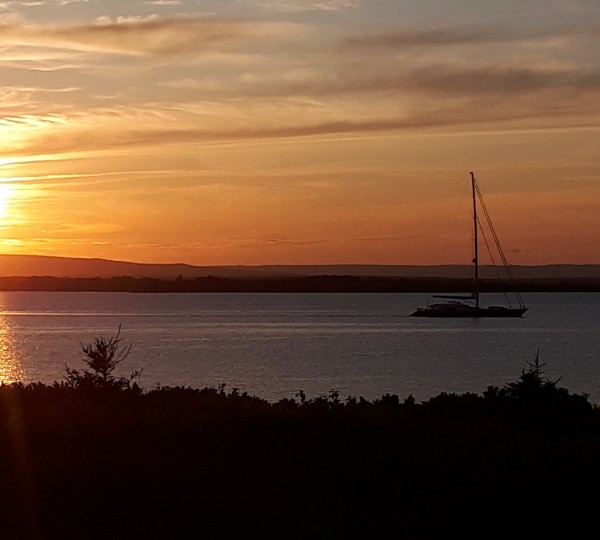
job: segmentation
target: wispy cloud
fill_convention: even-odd
[[[118,132],[75,131],[71,133],[63,130],[56,134],[48,133],[31,139],[19,149],[11,148],[10,153],[23,155],[66,154],[74,152],[100,152],[112,149],[131,150],[151,147],[191,145],[201,144],[206,145],[213,143],[228,141],[248,141],[330,136],[334,135],[380,133],[394,131],[418,130],[443,127],[453,129],[479,126],[484,121],[490,129],[495,124],[506,122],[529,119],[532,127],[536,125],[533,121],[548,123],[547,112],[543,110],[533,111],[529,108],[503,109],[499,102],[497,108],[484,114],[479,110],[459,115],[451,108],[447,110],[441,109],[418,112],[407,117],[375,118],[364,120],[344,120],[325,122],[297,122],[286,125],[270,126],[265,124],[250,128],[214,129],[166,129],[126,130],[125,126]]]
[[[91,0],[5,0],[0,3],[0,9],[25,8],[30,8],[44,6],[67,6],[72,4],[85,3],[89,2]]]
[[[276,95],[296,95],[319,96],[372,92],[379,93],[397,91],[419,94],[425,93],[441,96],[489,96],[510,95],[560,89],[582,91],[600,91],[600,70],[564,69],[538,69],[530,67],[508,66],[487,66],[472,68],[458,66],[432,65],[407,71],[374,69],[364,65],[359,77],[351,70],[342,65],[326,71],[308,71],[295,77],[267,77],[246,80],[246,85],[240,85],[235,89],[249,95],[263,96]],[[200,88],[210,84],[206,80],[193,82],[189,80],[178,82],[183,86]]]
[[[117,53],[129,55],[144,55],[170,57],[226,48],[244,41],[287,40],[298,36],[303,27],[297,24],[281,22],[260,22],[252,24],[243,21],[218,18],[213,16],[203,16],[172,18],[165,19],[154,16],[134,16],[136,17],[101,18],[95,24],[73,25],[64,26],[33,24],[28,25],[6,24],[0,26],[0,39],[5,43],[72,48],[76,50]]]
[[[476,44],[503,41],[527,36],[495,26],[486,26],[479,25],[473,26],[423,29],[405,29],[389,30],[376,33],[371,33],[349,37],[342,41],[342,45],[347,47],[364,48],[391,48],[395,49],[422,46],[438,46]]]
[[[245,0],[245,2],[253,4],[264,9],[285,13],[296,13],[314,11],[337,11],[352,8],[356,8],[362,4],[361,0],[271,0]]]
[[[422,237],[415,235],[411,235],[409,236],[405,236],[383,237],[369,237],[353,238],[352,241],[355,242],[363,242],[367,243],[378,242],[395,242],[412,241],[417,240]]]
[[[556,89],[583,91],[600,91],[600,71],[574,70],[549,70],[529,68],[496,67],[492,66],[479,69],[452,70],[444,67],[433,66],[412,72],[405,82],[405,86],[412,87],[418,91],[427,91],[439,94],[484,95],[509,95],[529,93],[541,90],[546,91]]]
[[[145,3],[150,5],[163,6],[178,6],[182,4],[183,3],[179,0],[155,0],[151,1],[146,1]]]

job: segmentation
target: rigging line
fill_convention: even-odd
[[[514,293],[521,307],[524,307],[524,303],[520,294],[517,290],[515,281],[509,264],[504,253],[492,222],[491,217],[488,211],[477,183],[475,183],[476,192],[482,208],[495,243],[507,274],[513,288]]]
[[[493,252],[490,247],[485,231],[482,225],[480,220],[478,218],[478,226],[485,243],[487,251],[490,257],[496,276],[499,281],[502,281],[503,278],[500,274],[499,269],[494,257]],[[504,296],[510,308],[512,305],[509,297],[505,291],[503,291]]]
[[[483,199],[482,195],[477,185],[476,186],[477,194],[491,232],[499,254],[508,277],[513,289],[513,291],[521,307],[525,307],[520,293],[517,290],[514,278],[509,264],[504,253],[492,222],[491,217]]]
[[[504,266],[506,272],[513,289],[513,291],[521,307],[525,306],[520,295],[517,291],[514,278],[507,260],[492,222],[491,217],[480,192],[479,191],[478,195],[491,232]]]
[[[497,235],[495,231],[491,217],[488,211],[484,201],[482,195],[477,186],[476,186],[478,198],[481,206],[484,212],[488,226],[491,232],[496,246],[499,254],[504,265],[508,267],[508,264]]]
[[[483,211],[487,213],[487,217],[490,229],[494,238],[497,248],[502,260],[505,271],[507,275],[508,279],[511,284],[513,291],[521,307],[524,307],[524,303],[520,294],[517,290],[515,281],[509,264],[507,260],[501,245],[498,237],[493,226],[490,216],[487,208]]]
[[[499,281],[502,281],[503,278],[500,274],[498,266],[495,261],[493,253],[488,242],[487,236],[479,218],[477,220],[480,231],[485,243],[487,251],[490,257],[494,270]],[[509,296],[506,291],[503,291],[503,294],[510,308],[512,308],[512,304]]]

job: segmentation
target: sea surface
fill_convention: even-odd
[[[311,398],[336,390],[343,396],[362,396],[370,400],[387,393],[424,400],[441,392],[482,392],[490,385],[500,386],[517,378],[539,349],[546,375],[571,391],[588,393],[592,402],[600,402],[600,293],[549,293],[524,295],[530,309],[522,319],[436,319],[412,318],[407,315],[430,300],[426,294],[264,294],[216,293],[152,294],[65,292],[1,292],[0,297],[0,380],[7,382],[19,381],[52,383],[64,379],[65,363],[74,369],[83,367],[81,345],[91,343],[97,335],[113,336],[121,325],[122,343],[133,346],[121,372],[143,369],[141,384],[146,389],[162,386],[216,387],[221,384],[271,400],[295,396],[301,389]],[[502,300],[490,295],[491,305]]]

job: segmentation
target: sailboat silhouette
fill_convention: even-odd
[[[511,271],[495,231],[473,172],[470,172],[472,189],[473,209],[474,252],[473,265],[474,272],[473,289],[470,295],[434,295],[434,298],[442,298],[446,301],[431,303],[426,307],[417,309],[411,316],[420,317],[521,317],[528,309],[525,305],[520,294],[515,289]],[[506,273],[513,286],[513,293],[517,301],[517,306],[511,306],[509,300],[509,306],[496,306],[482,307],[480,301],[479,250],[479,233],[480,225],[478,217],[478,200],[485,216]]]

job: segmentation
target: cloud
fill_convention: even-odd
[[[183,3],[179,0],[155,0],[151,1],[146,1],[145,3],[150,5],[165,6],[178,6],[182,4]]]
[[[77,56],[80,53],[74,53],[70,51],[62,51],[54,49],[31,47],[9,48],[7,47],[2,50],[2,56],[0,59],[0,67],[5,68],[24,70],[32,72],[39,72],[48,73],[81,68],[84,65]]]
[[[537,43],[543,46],[554,44],[560,49],[569,41],[577,41],[583,38],[594,39],[599,33],[596,27],[574,29],[555,27],[550,29],[541,27],[528,27],[526,31],[492,24],[480,24],[478,25],[463,25],[444,27],[412,29],[408,28],[399,28],[377,32],[360,34],[342,39],[339,44],[341,48],[361,50],[399,50],[432,47],[440,49],[447,47],[493,44],[500,44],[506,46],[529,44]]]
[[[271,238],[269,239],[242,239],[232,242],[232,244],[239,244],[239,247],[245,248],[268,247],[293,246],[307,246],[330,243],[330,240],[320,239],[294,240],[279,238]]]
[[[259,142],[311,137],[341,138],[351,136],[368,136],[380,133],[430,129],[453,131],[473,128],[500,129],[513,127],[546,128],[577,126],[598,117],[597,102],[600,85],[600,72],[594,71],[486,67],[475,69],[431,66],[402,73],[365,72],[359,77],[341,72],[323,81],[314,73],[305,82],[290,81],[258,81],[254,87],[228,91],[215,79],[178,81],[178,88],[191,88],[190,92],[217,92],[213,100],[190,102],[167,101],[151,102],[145,105],[71,109],[63,115],[45,114],[4,115],[3,124],[14,127],[34,127],[25,142],[16,140],[1,152],[5,155],[48,155],[75,152],[107,152],[117,148],[129,151],[148,147],[233,144],[237,141]],[[35,87],[4,87],[5,102],[24,103],[36,92]],[[79,89],[76,85],[54,89],[54,95],[72,93]],[[376,100],[366,97],[369,93],[378,96]]]
[[[522,96],[542,92],[547,95],[570,91],[579,93],[600,91],[600,69],[568,69],[538,68],[526,66],[498,66],[494,65],[474,67],[438,64],[413,69],[384,62],[353,63],[349,62],[319,68],[245,76],[241,83],[220,88],[222,95],[233,94],[258,97],[279,96],[302,96],[319,98],[338,95],[348,96],[369,93],[399,97],[421,97],[425,94],[439,98],[455,99],[464,98],[494,98]],[[180,87],[203,89],[218,88],[218,81],[207,79],[197,80],[187,79],[176,82]]]
[[[28,88],[10,87],[2,87],[0,90],[0,110],[10,108],[21,107],[27,104],[32,94],[32,90]],[[6,119],[2,118],[2,122]]]
[[[104,132],[85,131],[48,133],[31,140],[20,149],[11,149],[10,155],[46,155],[76,152],[96,152],[119,148],[124,150],[160,146],[180,146],[186,144],[207,144],[230,141],[287,139],[318,136],[326,136],[348,134],[364,134],[400,130],[463,125],[475,122],[478,118],[468,115],[458,118],[443,112],[429,112],[408,117],[375,118],[364,120],[342,120],[325,122],[301,123],[276,126],[262,125],[250,128],[214,129],[171,129],[123,130],[119,132]],[[492,122],[495,118],[487,117],[488,122]],[[508,119],[504,113],[502,120]]]
[[[36,94],[59,94],[76,92],[82,89],[74,87],[52,88],[21,87],[15,86],[5,86],[0,88],[0,110],[13,109],[17,110],[31,103],[32,97]],[[11,123],[11,120],[18,124],[19,120],[18,115],[13,120],[9,115],[0,119],[0,124],[5,123]]]
[[[400,29],[396,30],[355,36],[342,40],[341,44],[346,47],[361,48],[390,48],[394,49],[421,46],[437,46],[475,44],[503,41],[514,39],[515,35],[500,28],[491,26],[472,26],[468,27],[461,27],[415,30]]]
[[[304,27],[297,24],[281,22],[260,22],[250,23],[238,20],[220,18],[213,16],[162,18],[153,16],[119,17],[115,19],[103,17],[93,24],[73,25],[68,26],[5,24],[0,26],[0,40],[6,44],[19,44],[71,48],[76,50],[165,57],[187,55],[209,50],[225,49],[236,44],[251,41],[258,43],[262,41],[277,40],[283,41],[297,37]]]
[[[356,8],[363,3],[359,0],[322,0],[318,1],[314,0],[246,0],[246,2],[254,4],[261,8],[284,13],[296,13],[312,11],[337,11],[352,8]]]
[[[41,6],[52,5],[67,6],[71,4],[82,3],[87,3],[89,0],[19,0],[8,0],[0,2],[0,8],[7,9],[14,7],[24,8],[31,7],[37,7]]]
[[[380,237],[371,237],[353,238],[351,242],[364,242],[368,243],[377,242],[388,242],[411,241],[418,240],[423,237],[415,235],[408,235],[406,236]]]
[[[507,95],[520,94],[550,89],[591,90],[596,91],[600,90],[600,71],[562,70],[548,70],[525,67],[496,67],[492,66],[475,69],[464,69],[454,70],[438,66],[433,66],[411,72],[404,80],[403,84],[405,88],[412,88],[417,91],[425,91],[438,94],[459,94],[464,96],[483,95]]]

